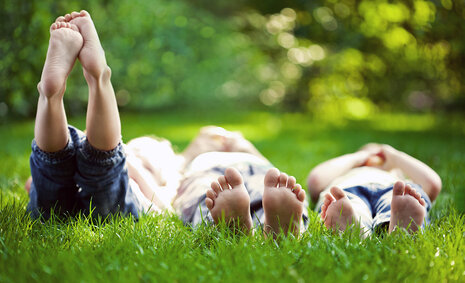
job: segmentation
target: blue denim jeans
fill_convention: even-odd
[[[32,142],[32,153],[30,159],[31,174],[33,180],[30,192],[30,200],[27,209],[34,218],[42,217],[48,219],[52,211],[57,215],[67,215],[72,216],[79,212],[105,217],[111,214],[132,214],[137,218],[141,207],[140,203],[128,183],[128,174],[125,164],[126,158],[121,142],[115,149],[108,151],[103,151],[96,149],[90,145],[84,133],[69,125],[69,140],[67,146],[60,151],[51,153],[42,151],[37,145],[35,141]]]

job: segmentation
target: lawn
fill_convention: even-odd
[[[465,185],[465,127],[463,117],[402,114],[382,114],[370,119],[356,121],[312,119],[304,114],[274,114],[262,112],[167,112],[157,114],[122,114],[123,136],[125,141],[141,135],[155,134],[170,139],[178,150],[182,150],[202,125],[216,124],[231,130],[241,130],[277,168],[294,175],[303,185],[310,169],[321,161],[356,149],[366,142],[385,142],[422,160],[438,172],[443,182],[443,190],[429,215],[433,223],[422,232],[412,236],[401,232],[390,235],[381,234],[364,240],[352,233],[333,235],[323,227],[316,213],[311,212],[309,229],[298,239],[289,237],[276,241],[265,239],[259,232],[254,236],[232,235],[225,229],[210,227],[190,228],[185,226],[173,215],[144,216],[137,223],[130,218],[114,218],[104,225],[83,216],[76,219],[52,220],[43,224],[30,220],[25,211],[28,198],[23,185],[29,174],[28,158],[33,131],[33,120],[0,124],[0,282],[60,281],[73,282],[104,281],[115,282],[140,281],[269,281],[273,280],[290,281],[346,282],[351,281],[382,282],[402,281],[411,282],[465,281]],[[72,124],[82,128],[85,123],[84,118],[70,119]]]

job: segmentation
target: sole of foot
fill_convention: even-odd
[[[90,15],[87,11],[83,10],[79,12],[73,12],[62,17],[57,18],[55,22],[68,22],[77,26],[84,40],[83,46],[78,58],[84,70],[86,78],[89,76],[98,77],[102,75],[104,71],[108,68],[106,63],[105,54],[100,42],[97,31]]]
[[[321,207],[321,218],[323,219],[324,223],[327,228],[336,232],[341,231],[345,231],[347,227],[356,222],[355,217],[354,211],[350,202],[344,191],[337,187],[332,187],[330,190],[330,194],[326,194],[323,205]]]
[[[205,203],[211,214],[216,225],[223,221],[232,229],[238,229],[248,234],[252,231],[253,222],[250,212],[250,197],[244,185],[243,179],[240,173],[235,168],[227,168],[224,175],[219,177],[217,182],[213,182],[211,185],[211,189],[207,191]]]
[[[53,23],[50,28],[50,40],[46,59],[42,73],[41,80],[38,85],[38,92],[48,98],[57,97],[61,99],[65,91],[67,78],[73,67],[77,57],[83,45],[83,39],[77,26],[73,24],[63,22]]]
[[[265,215],[264,229],[265,235],[273,234],[273,238],[282,232],[286,235],[290,232],[295,236],[298,236],[300,232],[300,228],[304,206],[304,202],[306,194],[299,184],[296,184],[296,179],[285,174],[274,168],[268,171],[264,180],[264,191],[262,203]]]
[[[420,194],[408,184],[406,185],[400,181],[393,186],[393,194],[391,204],[391,217],[389,227],[389,233],[399,228],[405,229],[411,232],[416,232],[423,223],[426,214],[425,203]]]

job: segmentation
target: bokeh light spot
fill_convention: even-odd
[[[321,60],[325,58],[325,52],[323,48],[319,45],[316,44],[312,45],[308,48],[308,49],[310,53],[312,59],[316,61],[317,61]]]
[[[278,35],[278,43],[283,47],[287,49],[292,47],[294,46],[296,41],[295,37],[291,34],[286,32],[283,32]]]

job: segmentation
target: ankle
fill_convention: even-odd
[[[109,82],[111,77],[111,68],[107,65],[106,65],[98,70],[87,71],[86,69],[83,70],[84,76],[89,86],[92,86],[107,82]]]
[[[37,89],[41,97],[48,99],[57,98],[61,99],[63,96],[66,89],[66,83],[61,84],[55,80],[45,79],[41,79],[41,80],[37,85]]]

